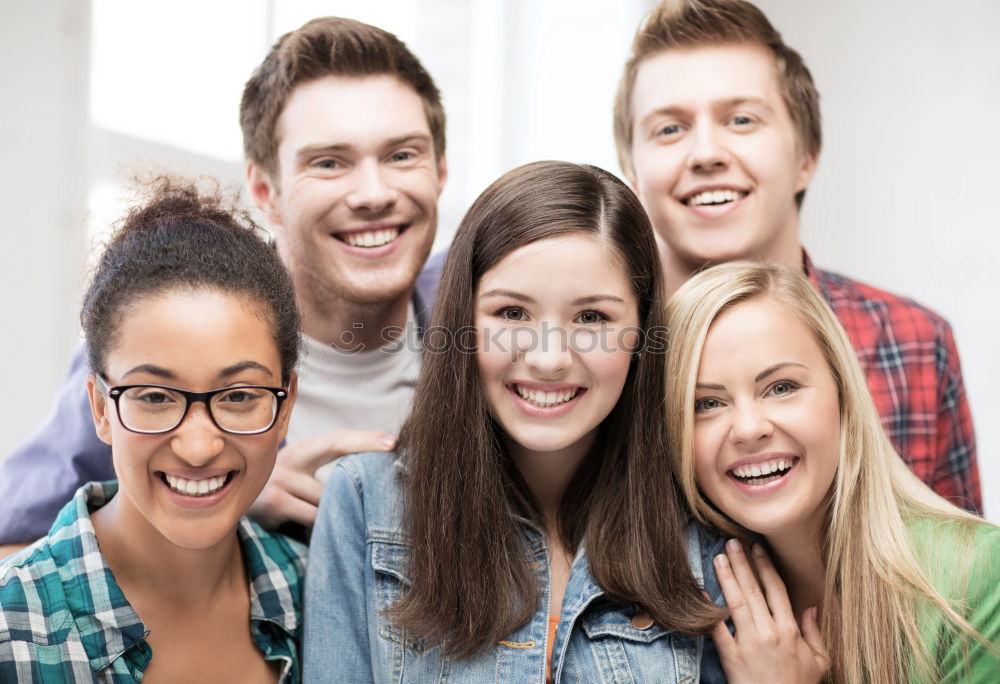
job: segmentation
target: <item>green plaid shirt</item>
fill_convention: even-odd
[[[72,500],[60,512],[48,535],[0,564],[0,682],[139,682],[153,654],[145,638],[149,632],[118,586],[99,549],[90,514],[117,493],[117,482],[90,483],[79,489]],[[282,662],[282,682],[297,682],[301,673],[297,650],[301,634],[301,598],[307,547],[282,536],[268,533],[244,516],[237,528],[250,581],[251,631],[256,645],[269,661]]]

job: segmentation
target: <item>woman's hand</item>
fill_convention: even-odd
[[[726,553],[715,556],[715,569],[736,629],[734,637],[723,622],[718,623],[712,635],[728,680],[733,683],[765,683],[770,684],[819,682],[831,664],[816,620],[817,608],[812,607],[803,612],[801,630],[795,619],[784,583],[760,545],[754,544],[754,563],[761,579],[759,584],[740,543],[735,539],[728,541]]]

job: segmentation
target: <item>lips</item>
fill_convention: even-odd
[[[743,199],[749,194],[749,190],[733,186],[712,185],[714,186],[700,186],[681,195],[680,202],[689,207],[711,207],[728,205]]]
[[[179,473],[169,473],[162,471],[154,471],[155,475],[165,487],[170,498],[176,503],[184,507],[193,508],[200,508],[214,505],[226,497],[234,480],[241,472],[239,468],[230,470],[213,469],[209,472],[201,473],[189,472]]]
[[[737,483],[741,489],[753,491],[765,488],[769,490],[783,482],[793,471],[799,463],[801,459],[797,456],[786,454],[776,454],[750,459],[745,459],[729,467],[725,474]]]
[[[372,249],[385,246],[395,241],[410,226],[402,224],[374,224],[366,227],[337,232],[333,234],[334,238],[353,247],[365,249]]]

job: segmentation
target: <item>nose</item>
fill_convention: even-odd
[[[552,325],[547,321],[542,321],[541,325],[536,328],[519,329],[525,332],[516,338],[517,345],[522,351],[525,364],[543,378],[554,378],[563,374],[572,365],[572,353],[566,329],[557,325]]]
[[[207,464],[219,454],[224,449],[224,441],[223,434],[212,421],[205,404],[200,402],[192,404],[182,423],[175,429],[170,442],[171,448],[176,455],[192,466],[201,466]]]
[[[693,144],[689,154],[689,166],[694,171],[704,173],[710,173],[727,169],[730,163],[730,156],[715,126],[710,124],[699,125],[692,136]]]
[[[387,180],[385,171],[376,159],[363,159],[353,170],[351,179],[353,185],[346,197],[347,206],[354,211],[368,211],[372,213],[378,213],[393,205],[399,196],[396,190]]]
[[[773,433],[774,428],[763,407],[756,401],[737,402],[734,408],[730,436],[734,443],[746,445],[753,445],[764,439],[769,438]]]

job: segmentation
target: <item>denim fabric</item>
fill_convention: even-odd
[[[402,466],[393,454],[376,453],[351,456],[341,460],[328,481],[313,534],[306,583],[304,652],[304,682],[500,682],[545,682],[548,617],[548,556],[543,533],[524,520],[525,541],[535,562],[543,597],[533,618],[487,653],[466,661],[443,658],[440,647],[419,642],[399,629],[383,612],[397,600],[407,581],[408,547],[401,528],[401,494],[397,477]],[[725,682],[714,649],[705,649],[705,639],[667,631],[656,625],[643,631],[630,624],[637,607],[612,602],[592,579],[586,554],[582,549],[574,559],[554,643],[552,671],[554,682]],[[689,532],[688,559],[695,575],[713,597],[722,595],[710,565],[712,557],[721,550],[723,540],[692,524]]]

